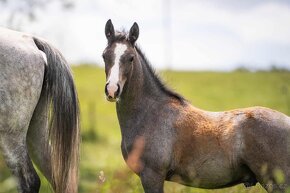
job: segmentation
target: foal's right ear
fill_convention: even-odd
[[[108,41],[110,42],[114,39],[115,35],[115,32],[114,27],[110,18],[106,23],[105,28],[105,34]]]
[[[132,45],[134,45],[139,36],[139,27],[137,23],[135,21],[129,32],[129,36],[128,38]]]

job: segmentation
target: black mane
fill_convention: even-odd
[[[137,52],[144,62],[145,66],[148,70],[153,79],[157,85],[160,89],[162,91],[167,95],[176,99],[183,104],[185,100],[182,96],[168,88],[159,77],[155,70],[152,66],[139,47],[140,46],[135,45],[136,50]],[[127,39],[127,34],[124,29],[123,31],[118,31],[115,33],[114,42],[119,41],[126,41]]]
[[[145,66],[148,70],[150,74],[153,78],[153,79],[157,85],[163,92],[169,96],[170,96],[178,100],[179,102],[184,103],[184,101],[185,99],[179,94],[173,91],[165,85],[159,76],[156,72],[155,70],[149,62],[147,58],[146,58],[144,54],[138,46],[135,46],[137,52],[144,62]]]

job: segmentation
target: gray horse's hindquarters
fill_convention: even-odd
[[[2,99],[0,106],[0,128],[1,132],[0,139],[0,146],[6,162],[8,166],[19,180],[23,184],[18,187],[19,191],[29,192],[38,192],[40,181],[34,169],[31,161],[29,157],[26,142],[26,134],[35,108],[38,102],[42,88],[44,73],[44,61],[38,49],[34,43],[31,37],[18,32],[0,28],[0,84]]]
[[[71,73],[66,61],[59,51],[54,48],[44,41],[26,34],[2,28],[0,28],[0,88],[1,92],[0,117],[0,146],[7,164],[12,171],[13,175],[17,178],[19,192],[26,193],[36,193],[39,191],[40,181],[33,167],[30,157],[32,158],[40,170],[50,182],[53,188],[56,193],[74,193],[77,191],[78,151],[79,140],[78,115],[78,107],[77,96]],[[49,111],[52,124],[48,124],[47,116]],[[27,144],[29,145],[29,153],[28,155]]]

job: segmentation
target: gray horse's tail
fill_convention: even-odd
[[[47,64],[45,68],[45,71],[43,87],[43,93],[46,93],[47,100],[50,105],[49,112],[50,117],[49,136],[49,140],[51,152],[52,176],[52,185],[55,193],[76,193],[78,185],[78,173],[80,133],[79,130],[79,108],[77,94],[71,72],[65,59],[59,51],[44,41],[37,38],[33,38],[37,47],[47,55]]]

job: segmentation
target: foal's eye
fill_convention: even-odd
[[[134,56],[130,56],[129,59],[130,62],[132,63],[134,60]]]
[[[105,63],[108,62],[109,58],[108,55],[103,54],[102,56]]]

